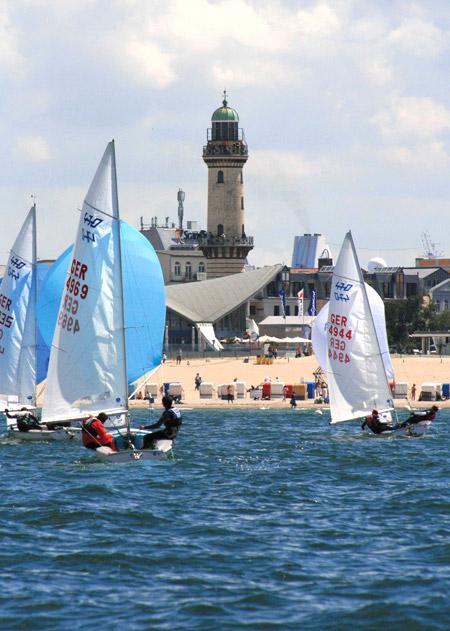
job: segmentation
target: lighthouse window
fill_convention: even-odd
[[[245,198],[241,197],[241,209],[244,209],[244,199]]]
[[[243,183],[243,173],[241,169],[240,176],[240,182]]]
[[[217,183],[224,183],[224,174],[222,170],[219,170],[217,174]]]
[[[181,274],[181,269],[180,262],[178,261],[176,261],[174,265],[174,272],[175,276],[180,276]]]

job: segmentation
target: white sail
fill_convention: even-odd
[[[350,231],[345,238],[333,273],[329,309],[327,337],[328,345],[327,368],[332,424],[365,416],[374,408],[381,410],[393,409],[391,394],[362,275]]]
[[[12,248],[0,288],[0,394],[18,399],[16,405],[34,406],[35,402],[36,368],[36,320],[35,316],[36,268],[36,211],[33,205]]]
[[[386,327],[384,302],[377,292],[369,285],[365,282],[365,287],[374,324],[382,356],[386,374],[388,380],[394,380],[394,371],[389,351]],[[328,349],[327,332],[329,325],[329,302],[322,307],[312,326],[311,339],[314,353],[321,368],[325,371],[327,370],[327,353]]]
[[[123,312],[123,292],[120,253],[119,217],[118,206],[114,143],[110,142],[106,149],[83,204],[75,243],[60,307],[51,350],[42,422],[47,422],[77,418],[101,411],[127,412],[127,382]]]

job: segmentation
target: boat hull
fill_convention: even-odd
[[[10,428],[8,431],[9,436],[19,440],[39,442],[73,440],[80,434],[70,429],[66,430],[63,429],[59,430],[30,430],[25,432]]]
[[[395,436],[404,436],[411,437],[424,435],[428,430],[431,425],[431,421],[421,421],[421,422],[409,425],[403,428],[400,428],[392,432]]]
[[[161,440],[156,443],[155,449],[126,449],[119,451],[114,451],[107,447],[99,447],[95,453],[95,458],[104,461],[115,463],[122,463],[151,460],[163,460],[173,457],[172,441],[168,440]]]

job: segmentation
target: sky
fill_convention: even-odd
[[[229,105],[237,109],[250,151],[244,170],[246,233],[256,239],[250,262],[256,265],[290,263],[294,236],[306,232],[324,233],[336,256],[346,231],[351,228],[362,266],[373,256],[382,256],[389,265],[414,263],[414,257],[423,253],[421,234],[427,230],[438,251],[450,257],[450,93],[448,89],[450,61],[450,3],[446,0],[335,0],[331,1],[193,0],[0,0],[0,263],[5,263],[11,246],[35,195],[38,209],[38,257],[56,258],[73,240],[83,199],[106,145],[112,137],[116,142],[119,199],[122,218],[138,228],[141,215],[149,223],[152,216],[177,218],[177,189],[186,191],[185,216],[206,226],[207,196],[207,169],[201,157],[213,111],[220,106],[224,87],[229,95]]]

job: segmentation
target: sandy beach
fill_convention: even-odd
[[[164,382],[179,381],[184,385],[184,406],[197,408],[230,406],[228,405],[251,407],[289,407],[289,401],[275,399],[260,401],[251,399],[248,395],[243,399],[235,400],[233,404],[223,401],[214,393],[212,399],[200,399],[194,383],[195,375],[199,373],[203,381],[213,383],[215,387],[220,384],[231,383],[235,378],[246,383],[247,387],[260,385],[268,376],[273,381],[278,380],[286,384],[314,381],[313,372],[319,367],[315,355],[294,359],[279,358],[270,365],[257,365],[255,358],[250,357],[247,364],[243,358],[216,358],[183,360],[179,366],[172,360],[168,360],[149,378],[149,383],[157,383],[159,388]],[[422,383],[450,383],[450,358],[434,356],[406,356],[392,357],[397,383],[405,382],[409,384],[409,392],[412,384],[416,384],[418,398]],[[297,402],[299,407],[320,407],[311,400]],[[405,399],[396,399],[394,404],[398,407],[408,406],[411,402]],[[147,401],[138,400],[130,402],[132,406],[148,406]],[[418,407],[428,407],[431,403],[415,401],[414,405]],[[450,407],[450,401],[441,401],[437,404],[442,407]]]

